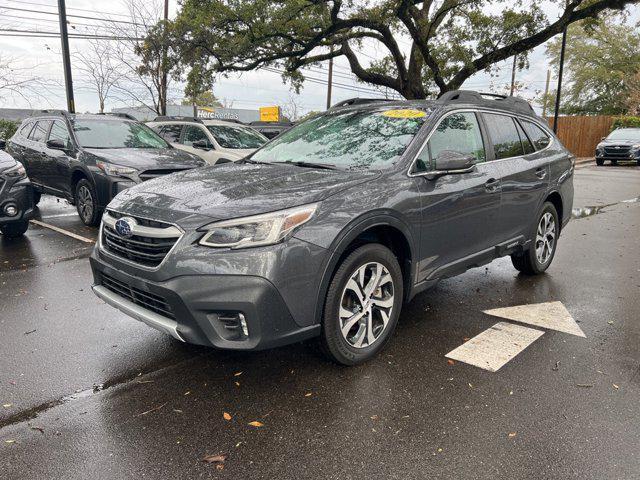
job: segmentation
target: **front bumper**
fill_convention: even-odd
[[[95,250],[90,259],[94,278],[94,292],[103,300],[126,314],[182,341],[224,349],[241,350],[256,350],[275,347],[303,340],[319,334],[319,325],[301,326],[295,322],[285,302],[273,283],[263,277],[248,275],[183,275],[162,281],[150,281],[114,268],[100,259]],[[249,336],[239,335],[237,329],[229,330],[223,319],[240,312],[246,321]],[[113,281],[125,286],[126,294],[114,292]],[[143,303],[151,301],[152,308],[162,305],[155,312]],[[170,311],[170,315],[158,314],[164,310]]]
[[[6,224],[30,219],[33,215],[35,206],[34,205],[33,189],[29,180],[23,179],[16,181],[12,179],[6,179],[0,178],[0,224]],[[4,208],[8,205],[12,205],[16,207],[19,212],[13,216],[7,216],[4,212]]]

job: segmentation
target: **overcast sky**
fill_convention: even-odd
[[[306,82],[300,96],[293,93],[278,74],[265,71],[255,71],[220,79],[214,88],[215,95],[231,103],[233,107],[255,109],[261,106],[289,103],[292,97],[303,111],[324,109],[326,101],[326,85]],[[44,79],[47,85],[43,98],[32,104],[32,108],[66,108],[66,103],[63,84],[63,74],[60,56],[60,40],[56,38],[20,38],[0,36],[0,58],[11,57],[20,69],[16,74],[17,78],[36,75]],[[57,0],[0,0],[0,29],[58,31],[57,16],[44,13],[26,12],[14,8],[47,12],[57,12]],[[67,0],[67,15],[73,15],[127,20],[127,10],[122,0]],[[334,85],[332,104],[347,97],[370,96],[371,86],[358,83],[352,75],[344,58],[337,58],[335,65],[335,82],[343,85]],[[530,69],[517,73],[517,79],[528,86],[525,96],[532,97],[536,90],[544,90],[547,69],[550,68],[544,54],[544,45],[530,53]],[[503,64],[498,76],[492,79],[484,73],[477,74],[465,83],[464,88],[487,91],[509,85],[512,59]],[[76,108],[77,112],[96,111],[98,107],[97,99],[81,72],[74,71]],[[87,19],[69,17],[74,33],[95,33],[95,27],[88,26],[99,22]],[[372,40],[362,50],[362,62],[366,64],[369,58],[381,58],[385,52],[384,47],[377,47]],[[0,101],[2,107],[30,108],[29,102],[18,96],[12,96]],[[86,50],[87,40],[70,39],[71,51]],[[317,79],[326,80],[326,65],[307,74]],[[174,82],[170,95],[176,99],[182,96],[182,86]],[[125,105],[124,100],[109,99],[105,110]],[[176,16],[177,0],[170,0],[170,17]],[[633,7],[633,18],[638,16],[639,6]],[[348,90],[345,86],[362,91]]]

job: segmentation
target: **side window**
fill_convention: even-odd
[[[520,137],[524,152],[525,156],[527,154],[533,153],[535,150],[531,142],[527,136],[518,122],[517,120],[516,122],[516,126]]]
[[[42,120],[37,122],[35,126],[31,132],[28,138],[33,141],[41,143],[44,143],[46,139],[50,123],[50,121]]]
[[[426,148],[424,148],[416,160],[415,171],[420,172],[434,169],[434,161],[443,151],[453,151],[475,157],[475,163],[485,162],[486,157],[482,137],[477,119],[475,114],[470,112],[452,114],[444,118],[435,129],[430,138]]]
[[[178,143],[180,138],[181,131],[183,126],[180,124],[175,125],[166,125],[160,126],[159,130],[156,130],[162,138],[164,138],[167,142],[174,143]]]
[[[501,159],[523,155],[524,151],[516,125],[512,117],[504,115],[483,113],[487,127],[488,133],[494,146],[495,159]]]
[[[188,146],[192,146],[194,142],[202,140],[206,140],[209,144],[209,140],[206,134],[200,127],[190,125],[185,127],[185,131],[183,137],[183,139],[181,143]]]
[[[521,122],[524,129],[533,143],[536,150],[540,150],[545,148],[549,145],[551,140],[549,136],[539,127],[533,123],[523,120]]]
[[[26,122],[20,129],[19,134],[23,137],[27,138],[34,124],[33,122]]]
[[[54,139],[61,140],[67,148],[71,148],[71,140],[69,132],[65,124],[60,121],[54,121],[54,122],[49,135],[49,140]]]

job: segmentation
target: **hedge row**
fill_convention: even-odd
[[[640,116],[622,116],[620,117],[616,117],[612,125],[612,130],[620,128],[640,128]]]
[[[0,139],[7,139],[11,138],[19,126],[19,122],[16,122],[8,120],[0,119]]]

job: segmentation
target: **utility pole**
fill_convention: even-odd
[[[546,82],[545,91],[543,99],[543,109],[542,118],[546,118],[549,89],[550,84],[551,72],[550,70],[547,70]]]
[[[515,88],[516,67],[517,59],[517,55],[514,55],[513,61],[512,74],[511,79],[510,96],[513,96]]]
[[[71,113],[75,113],[75,105],[73,91],[73,83],[72,78],[70,56],[67,25],[65,0],[58,0],[59,19],[60,27],[60,32],[62,48],[63,66],[64,72],[65,86],[67,101],[67,110]]]
[[[557,133],[558,121],[558,117],[560,105],[561,92],[563,72],[566,45],[567,35],[567,28],[566,25],[563,31],[560,55],[560,61],[558,79],[557,89],[555,102],[555,106],[553,128],[554,133]]]
[[[167,79],[168,73],[166,68],[168,51],[167,42],[167,28],[168,14],[169,0],[164,0],[164,28],[163,43],[164,41],[162,59],[162,72],[160,92],[160,115],[167,115]]]
[[[331,106],[332,87],[333,71],[333,57],[329,58],[328,75],[327,97],[327,101],[326,105],[327,111]],[[331,47],[331,53],[333,53],[333,47]]]

